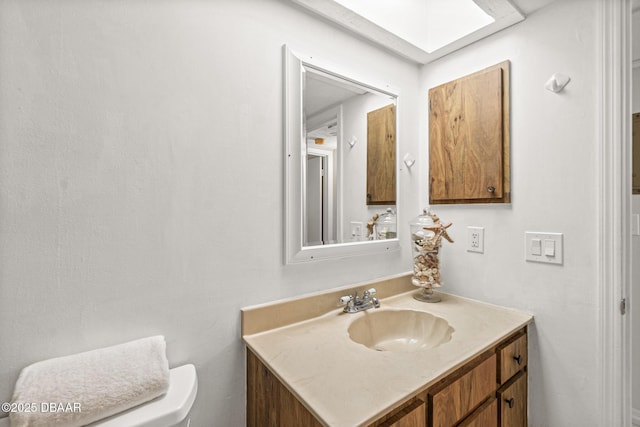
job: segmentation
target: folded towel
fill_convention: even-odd
[[[166,393],[169,385],[169,374],[168,363],[165,352],[166,344],[163,336],[156,336],[69,356],[56,358],[38,362],[24,368],[21,372],[15,386],[12,401],[15,412],[10,413],[11,427],[61,426],[70,427],[82,426],[133,407]]]

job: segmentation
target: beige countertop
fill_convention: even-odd
[[[410,285],[408,276],[404,275],[374,283],[362,284],[313,296],[243,308],[243,341],[320,422],[332,427],[349,427],[367,425],[405,400],[428,387],[533,320],[530,314],[444,293],[438,293],[442,298],[442,302],[429,304],[413,299],[416,288]],[[410,352],[376,351],[351,341],[347,328],[354,320],[367,315],[367,311],[351,314],[343,313],[341,308],[335,308],[336,295],[348,294],[347,289],[364,289],[371,286],[377,287],[381,305],[380,310],[408,309],[427,312],[447,320],[454,330],[451,340],[435,348]],[[331,300],[333,308],[320,315],[314,315]],[[312,312],[315,317],[304,316],[306,311]]]

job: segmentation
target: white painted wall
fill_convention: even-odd
[[[640,255],[640,236],[634,235],[631,242],[632,248],[632,301],[634,305],[631,305],[632,309],[632,360],[636,363],[632,363],[632,396],[633,418],[634,425],[640,425],[640,370],[637,361],[640,356],[640,310],[635,309],[635,301],[640,293]],[[640,196],[635,194],[632,198],[632,214],[640,214]],[[634,75],[634,86],[637,81]]]
[[[240,307],[410,270],[410,258],[403,244],[399,253],[291,266],[283,266],[282,44],[294,44],[301,50],[353,68],[354,72],[399,88],[401,100],[398,108],[400,156],[408,151],[420,156],[415,168],[400,172],[400,239],[407,240],[406,225],[427,201],[427,124],[426,95],[428,88],[506,59],[512,60],[512,205],[435,207],[441,219],[455,223],[449,231],[457,243],[443,246],[444,290],[532,312],[536,319],[530,335],[530,426],[595,426],[598,419],[596,340],[597,302],[595,260],[596,231],[597,58],[595,0],[565,0],[530,15],[526,21],[430,65],[421,70],[342,32],[280,0],[144,1],[0,0],[0,326],[0,400],[8,400],[21,367],[36,361],[154,334],[166,335],[171,366],[193,361],[197,366],[200,384],[192,426],[244,426],[244,349],[240,341]],[[565,264],[560,267],[523,262],[524,230],[564,232]],[[485,226],[485,254],[466,253],[464,247],[466,225]],[[560,96],[543,90],[543,84],[554,71],[569,74],[573,80]]]
[[[632,77],[632,111],[635,113],[640,112],[640,68],[635,64],[640,58],[640,11],[636,10],[632,16],[632,58],[634,62],[634,67]],[[635,306],[635,300],[640,294],[640,251],[640,236],[632,236],[632,311]],[[633,418],[634,424],[640,425],[640,369],[633,369],[632,376],[632,396]],[[632,354],[633,360],[637,360],[640,355],[640,311],[634,309],[632,319]],[[632,195],[632,214],[640,214],[640,195]],[[639,365],[636,363],[632,363],[632,368]]]
[[[425,95],[429,88],[507,59],[511,60],[511,169],[512,205],[433,206],[443,220],[454,224],[449,230],[456,244],[443,244],[443,266],[444,290],[490,302],[529,311],[536,317],[530,332],[529,387],[529,425],[533,427],[560,426],[596,426],[599,419],[597,324],[598,305],[596,259],[597,229],[597,204],[598,91],[597,0],[564,0],[530,15],[524,22],[426,66],[422,73],[420,93]],[[564,233],[564,266],[558,266],[524,262],[524,234],[526,230]],[[465,252],[466,226],[481,226],[485,228],[485,254]],[[571,75],[571,82],[560,95],[544,90],[545,81],[556,71]],[[427,149],[424,143],[422,150],[420,201],[426,203],[427,186],[426,163]],[[421,141],[427,141],[427,120],[421,120],[421,131]],[[420,118],[427,118],[426,95],[421,104]]]
[[[0,0],[0,326],[0,401],[9,401],[20,368],[34,362],[155,334],[166,335],[170,366],[193,362],[199,375],[199,391],[192,415],[192,426],[225,427],[245,425],[245,351],[240,338],[240,307],[408,271],[411,259],[405,250],[390,254],[289,266],[283,266],[283,215],[282,44],[294,44],[299,51],[342,64],[368,80],[387,82],[400,91],[403,102],[399,125],[402,151],[418,151],[418,69],[279,0],[147,1],[106,2],[99,0]],[[418,178],[406,173],[400,175],[401,225],[418,211]]]
[[[634,62],[634,67],[632,77],[632,111],[635,113],[640,112],[640,67],[635,66],[635,64],[640,58],[640,11],[636,10],[632,16],[632,57]],[[632,302],[640,293],[640,255],[640,236],[632,236]],[[640,425],[640,369],[634,369],[632,373],[632,396],[633,420],[635,424]],[[637,360],[640,355],[640,311],[634,311],[632,318],[632,348],[633,360]],[[632,195],[632,214],[640,214],[640,195]],[[637,366],[637,363],[632,363],[632,367]],[[635,308],[635,303],[631,306]]]

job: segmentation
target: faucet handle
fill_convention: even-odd
[[[374,295],[376,294],[376,290],[375,288],[371,288],[363,292],[365,297],[368,296]]]
[[[352,301],[353,300],[353,296],[349,295],[347,296],[343,296],[339,298],[338,305],[345,305]]]

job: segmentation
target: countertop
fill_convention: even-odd
[[[405,286],[408,277],[399,277],[391,280],[401,292],[381,299],[381,308],[372,310],[408,309],[427,312],[445,319],[455,329],[451,340],[435,348],[410,352],[375,351],[352,341],[348,334],[348,326],[357,318],[367,315],[366,311],[353,314],[343,313],[341,308],[332,309],[324,314],[263,330],[255,325],[268,323],[267,317],[286,323],[287,314],[278,311],[307,305],[317,310],[318,302],[306,297],[303,302],[297,301],[280,302],[271,307],[267,304],[243,309],[243,341],[320,422],[331,427],[349,427],[367,425],[415,394],[425,389],[512,333],[532,322],[533,318],[530,314],[444,293],[437,293],[443,300],[438,303],[424,303],[414,299],[415,288]],[[352,289],[362,289],[369,285],[361,285]],[[372,285],[384,286],[385,282]],[[327,298],[319,294],[316,298]]]

